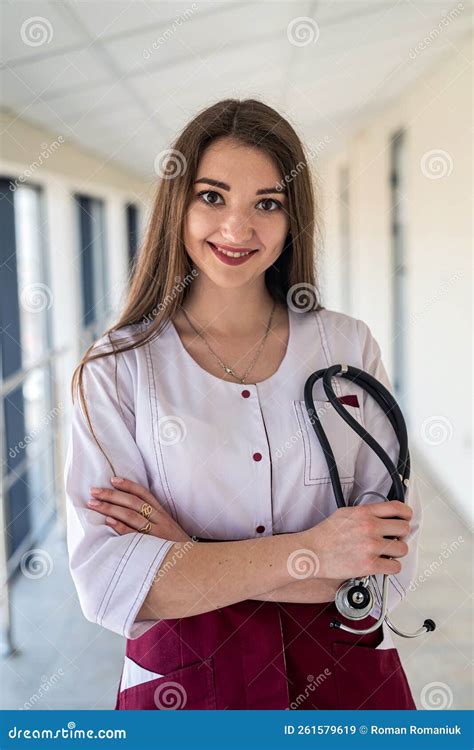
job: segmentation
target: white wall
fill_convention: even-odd
[[[336,154],[332,154],[319,164],[326,236],[322,273],[324,304],[366,320],[381,345],[387,368],[392,375],[393,304],[390,230],[389,141],[394,132],[403,126],[407,135],[407,266],[408,280],[406,342],[408,399],[406,409],[410,424],[411,442],[437,478],[440,495],[447,489],[456,510],[467,520],[471,512],[472,420],[472,285],[472,36],[456,44],[439,64],[362,127],[354,131]],[[348,165],[350,172],[352,309],[348,309],[341,295],[341,270],[346,259],[341,257],[338,224],[339,211],[337,192],[339,167]],[[426,153],[434,149],[443,151],[440,162],[432,162],[433,168],[421,169],[421,161]],[[447,170],[445,176],[431,179],[439,165]]]

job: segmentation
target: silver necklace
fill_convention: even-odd
[[[228,374],[232,375],[236,378],[244,385],[247,376],[255,364],[262,350],[271,329],[271,325],[275,309],[276,302],[274,301],[270,317],[267,326],[265,334],[255,357],[242,377],[236,374],[233,369],[226,365],[222,361],[210,346],[205,337],[198,331],[189,318],[189,317],[183,307],[182,309],[188,321],[196,333],[204,342],[211,353],[215,358],[219,364]]]

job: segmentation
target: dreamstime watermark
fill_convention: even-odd
[[[289,708],[293,710],[298,709],[305,701],[309,696],[313,692],[333,674],[329,668],[325,668],[323,672],[316,676],[311,674],[307,675],[308,684],[303,693],[300,693],[295,700],[290,703]]]
[[[314,18],[304,16],[306,17],[296,17],[287,25],[287,38],[292,45],[300,47],[315,43],[318,41],[320,34],[320,30],[318,24]]]
[[[78,739],[109,739],[114,740],[127,738],[127,733],[125,729],[117,729],[113,728],[107,729],[82,729],[77,727],[75,721],[69,721],[66,728],[63,726],[52,729],[45,727],[31,729],[14,726],[8,730],[8,737],[11,739],[33,740]]]
[[[445,683],[441,682],[431,682],[423,687],[420,698],[423,708],[427,710],[445,710],[450,708],[453,702],[453,693],[451,687]]]
[[[159,312],[163,312],[176,298],[199,274],[197,269],[193,268],[191,272],[186,275],[183,281],[180,276],[175,277],[175,283],[170,294],[168,294],[160,303],[144,316],[142,320],[149,323],[154,319]]]
[[[20,563],[20,569],[24,576],[30,579],[38,579],[49,576],[53,569],[53,562],[51,557],[46,550],[39,548],[28,550],[28,551],[22,555]]]
[[[294,551],[289,556],[287,562],[287,569],[290,575],[295,579],[302,580],[315,577],[319,571],[320,563],[318,556],[310,549],[303,548]]]
[[[311,161],[325,150],[326,146],[330,144],[332,140],[329,136],[324,136],[324,138],[320,140],[315,144],[310,145],[307,150],[307,160],[298,162],[297,165],[290,170],[289,174],[285,174],[281,180],[275,184],[278,191],[283,191],[287,185],[291,182],[308,167],[308,160]]]
[[[157,154],[154,160],[154,171],[160,178],[168,180],[173,179],[182,175],[186,172],[187,166],[187,160],[183,153],[176,149],[165,149]]]
[[[36,47],[51,43],[53,36],[53,26],[49,20],[40,16],[34,16],[25,20],[21,26],[20,35],[21,39],[27,46]]]
[[[53,301],[53,295],[51,290],[48,285],[41,282],[34,282],[23,287],[20,294],[20,304],[26,312],[33,313],[40,313],[51,308]]]
[[[180,683],[173,681],[168,681],[160,684],[154,691],[154,702],[158,709],[163,710],[176,710],[183,709],[187,702],[187,693],[184,687]]]
[[[158,438],[161,445],[171,446],[184,441],[187,434],[187,429],[183,419],[175,415],[168,415],[160,418],[158,422]]]
[[[435,304],[441,300],[448,292],[452,285],[463,278],[464,274],[458,270],[447,281],[440,285],[429,299],[424,302],[423,307],[409,316],[409,323],[415,323],[425,315],[431,308]]]
[[[414,46],[410,50],[409,55],[411,59],[414,59],[431,45],[434,40],[436,40],[446,27],[449,26],[452,21],[458,18],[458,17],[465,8],[464,3],[460,2],[456,6],[440,19],[438,25],[432,28],[429,33]]]
[[[9,186],[10,191],[13,192],[23,183],[31,178],[37,169],[41,168],[46,161],[65,143],[65,139],[62,135],[50,143],[45,143],[41,144],[41,150],[36,160],[31,163],[28,168],[24,170],[20,175],[13,180],[10,181]]]
[[[59,405],[43,416],[40,426],[31,431],[18,443],[13,447],[10,448],[8,453],[10,458],[15,458],[19,453],[27,448],[30,444],[36,440],[38,436],[51,421],[54,418],[59,415],[63,407],[62,403],[60,401]]]
[[[178,548],[174,549],[170,557],[167,557],[163,564],[159,568],[156,572],[153,578],[152,585],[165,576],[167,572],[175,566],[177,561],[181,559],[198,543],[197,539],[194,535],[192,538],[185,542]]]
[[[450,441],[453,435],[453,428],[451,423],[446,417],[439,415],[434,415],[424,420],[421,426],[420,431],[422,440],[427,444],[431,446],[438,446]]]
[[[435,180],[450,176],[453,170],[453,161],[451,155],[447,152],[441,149],[433,149],[424,153],[420,161],[420,167],[423,175],[429,179]]]
[[[197,3],[192,3],[192,5],[175,18],[172,23],[157,39],[153,41],[151,45],[143,50],[142,55],[145,60],[149,60],[154,52],[166,43],[179,29],[182,24],[189,20],[189,19],[198,8]]]
[[[428,567],[423,570],[423,572],[418,574],[415,579],[411,581],[407,591],[413,592],[429,578],[436,573],[443,565],[445,560],[449,559],[460,547],[465,542],[464,538],[460,535],[448,545],[445,541],[442,545],[442,550],[437,559],[433,560]]]
[[[301,427],[295,432],[285,442],[274,451],[273,458],[276,460],[280,459],[286,456],[287,452],[304,437],[304,432]],[[328,401],[321,406],[314,410],[315,416],[316,414],[319,420],[323,414],[330,410],[332,406],[330,402]],[[314,415],[308,416],[310,423],[313,423],[315,419]]]
[[[313,310],[318,299],[317,288],[313,285],[309,284],[306,282],[300,282],[290,287],[288,291],[286,297],[288,307],[294,312],[300,312],[305,313],[311,310]]]
[[[17,710],[27,710],[34,709],[39,702],[46,696],[49,690],[57,684],[64,675],[64,669],[60,668],[49,677],[43,675],[41,678],[41,683],[39,689]]]
[[[309,142],[309,145],[307,149],[307,154],[311,160],[320,155],[325,150],[326,146],[332,142],[332,138],[327,135],[322,139],[321,139],[315,143]]]

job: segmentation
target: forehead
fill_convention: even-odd
[[[229,184],[231,188],[239,186],[260,187],[267,187],[277,183],[282,177],[280,170],[271,157],[262,150],[256,147],[245,145],[230,139],[218,140],[209,145],[203,153],[199,162],[196,178],[203,176],[220,180]]]

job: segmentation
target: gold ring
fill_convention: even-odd
[[[138,530],[141,532],[145,534],[148,534],[151,529],[151,523],[148,521],[144,527]]]
[[[152,506],[148,503],[144,501],[141,508],[140,513],[143,517],[147,519],[150,517],[153,510]]]

